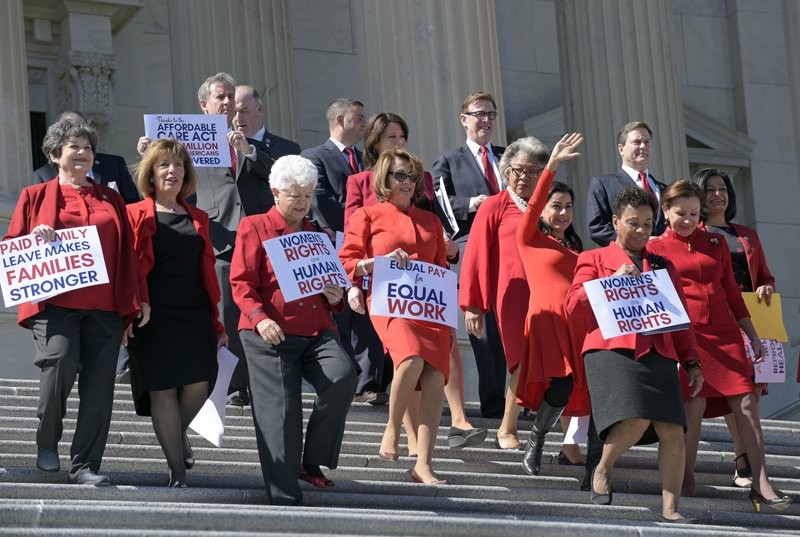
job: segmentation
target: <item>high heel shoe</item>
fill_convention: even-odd
[[[731,486],[741,488],[748,488],[752,486],[752,472],[749,464],[749,460],[746,453],[743,453],[735,457],[734,463],[735,469],[734,475]],[[744,466],[740,468],[738,463],[740,459],[743,461]]]
[[[379,458],[395,462],[398,461],[399,457],[398,453],[393,453],[389,452],[379,451],[378,454]]]
[[[442,485],[447,484],[447,480],[441,480],[441,479],[428,482],[423,481],[421,477],[417,473],[415,469],[411,469],[409,472],[411,479],[414,483],[421,484],[438,485]]]
[[[610,505],[613,499],[613,495],[610,482],[609,483],[609,492],[606,494],[601,494],[596,492],[593,486],[594,477],[596,468],[592,470],[590,481],[590,501],[596,505]]]
[[[183,445],[184,461],[184,465],[187,470],[191,470],[195,464],[194,454],[188,439],[188,436],[184,431],[183,436]]]
[[[757,513],[760,513],[763,505],[768,507],[776,511],[782,511],[788,508],[793,502],[790,497],[775,489],[775,493],[779,496],[773,499],[765,499],[762,495],[751,488],[749,494],[749,498],[752,503],[754,508]]]
[[[579,462],[572,462],[566,454],[561,450],[558,455],[557,459],[558,465],[571,466],[584,466],[586,462],[577,461]]]
[[[517,435],[511,434],[502,435],[504,439],[510,438],[512,442],[509,446],[503,446],[500,441],[501,434],[498,433],[495,438],[494,444],[497,449],[506,450],[521,450],[521,444],[518,439]]]
[[[298,478],[309,483],[316,488],[331,488],[335,487],[335,483],[324,475],[318,466],[308,466],[301,469]]]

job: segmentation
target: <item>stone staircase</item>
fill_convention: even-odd
[[[435,457],[437,472],[451,484],[440,486],[412,484],[408,472],[414,461],[406,456],[395,462],[381,460],[377,454],[387,410],[356,403],[351,408],[338,469],[327,473],[337,483],[334,489],[322,490],[303,485],[307,506],[290,508],[267,506],[249,409],[228,408],[224,448],[216,448],[197,435],[191,434],[197,465],[189,473],[189,489],[166,489],[167,468],[148,419],[135,415],[128,385],[117,385],[113,419],[102,469],[114,485],[100,488],[68,485],[66,471],[48,475],[35,469],[35,443],[37,382],[27,380],[0,380],[0,535],[37,536],[61,535],[66,536],[172,536],[188,534],[205,537],[253,535],[466,536],[655,536],[800,535],[800,503],[781,513],[754,513],[745,490],[730,487],[733,454],[729,436],[721,419],[705,422],[698,461],[699,497],[682,499],[682,513],[702,519],[704,525],[679,527],[658,522],[661,501],[655,447],[633,448],[621,458],[614,475],[614,505],[594,506],[579,488],[583,468],[559,466],[556,460],[562,434],[549,433],[542,476],[528,477],[520,467],[521,452],[503,452],[492,447],[498,421],[479,418],[474,407],[469,408],[472,424],[491,428],[484,446],[450,451],[446,446],[447,427],[442,427]],[[768,463],[775,486],[800,501],[800,423],[764,421]],[[65,468],[78,400],[72,397],[60,450]],[[303,396],[305,417],[311,411],[312,395]],[[530,421],[520,421],[521,430],[530,431]]]

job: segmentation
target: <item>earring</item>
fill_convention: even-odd
[[[277,206],[277,204],[279,200],[279,198],[278,197],[274,197],[274,202]]]

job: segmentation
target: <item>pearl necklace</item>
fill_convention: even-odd
[[[525,213],[528,207],[528,202],[523,199],[516,194],[510,187],[507,187],[507,191],[514,202],[520,210],[521,212]]]

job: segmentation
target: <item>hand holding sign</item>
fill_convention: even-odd
[[[386,255],[387,258],[392,259],[397,263],[397,267],[403,269],[409,268],[410,264],[410,255],[400,248],[399,248]]]

